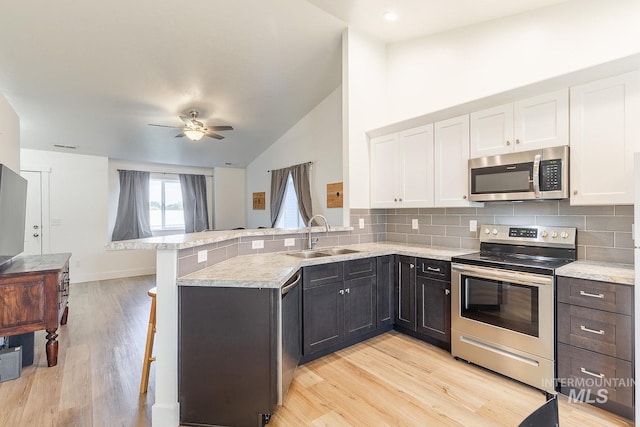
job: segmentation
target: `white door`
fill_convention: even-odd
[[[570,204],[578,205],[634,204],[634,152],[640,151],[640,72],[636,71],[570,88],[570,145],[571,149],[570,180],[571,193]]]
[[[27,171],[21,171],[21,175],[27,180],[27,205],[25,227],[25,236],[24,255],[39,255],[43,254],[42,245],[42,185],[41,172]]]
[[[515,151],[524,151],[564,145],[569,145],[569,118],[568,89],[557,91],[514,102],[514,127]]]
[[[434,148],[433,124],[430,124],[400,132],[398,139],[400,153],[399,157],[401,162],[400,169],[401,176],[400,181],[401,187],[402,207],[434,207]]]
[[[435,141],[435,207],[446,207],[469,206],[468,193],[469,126],[469,114],[435,123],[434,135]]]
[[[501,154],[512,152],[514,144],[513,135],[513,105],[511,103],[474,112],[470,114],[470,158],[474,158]]]
[[[399,197],[398,178],[399,173],[398,166],[398,155],[397,134],[393,134],[370,139],[370,155],[371,199],[370,203],[372,208],[392,208],[398,206],[400,195]]]

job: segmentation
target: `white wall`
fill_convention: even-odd
[[[259,226],[270,227],[270,174],[266,171],[286,167],[310,161],[313,163],[310,175],[313,214],[324,214],[330,225],[343,225],[343,208],[326,208],[326,184],[343,181],[342,156],[342,126],[341,87],[333,92],[251,163],[246,169],[247,185],[247,223],[249,228],[255,228]],[[252,192],[266,192],[266,210],[252,210]]]
[[[104,247],[108,240],[108,159],[104,157],[73,154],[57,152],[21,149],[21,165],[22,169],[49,170],[49,210],[50,224],[43,224],[43,233],[49,232],[49,249],[51,253],[71,252],[70,270],[71,282],[77,282],[149,274],[155,272],[155,254],[151,251],[107,251]]]
[[[640,51],[640,0],[575,0],[527,13],[495,20],[423,38],[392,44],[387,47],[389,111],[388,123],[400,121],[536,82],[635,54]]]
[[[247,206],[245,169],[231,168],[215,168],[214,173],[214,220],[212,228],[219,230],[232,229],[238,227],[246,227],[246,216]]]
[[[343,102],[344,150],[343,154],[345,166],[345,206],[352,208],[369,208],[369,155],[368,140],[365,132],[386,122],[387,113],[386,52],[384,45],[367,38],[351,29],[347,29],[343,35]]]
[[[4,164],[14,171],[19,173],[20,167],[20,123],[17,115],[11,106],[0,92],[0,163]]]

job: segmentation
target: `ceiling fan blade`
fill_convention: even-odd
[[[150,126],[162,127],[171,128],[175,128],[180,129],[184,127],[182,126],[172,126],[156,124],[147,124]]]
[[[193,125],[192,120],[190,117],[182,116],[182,115],[178,117],[186,124],[190,126],[192,126]]]
[[[228,126],[225,125],[221,126],[209,126],[208,125],[207,130],[214,131],[226,131],[233,130],[233,128],[232,126]]]
[[[176,134],[175,138],[180,138],[185,136],[185,134],[183,133],[181,133],[177,135]]]
[[[224,136],[217,134],[213,132],[206,132],[205,135],[212,138],[220,140],[225,138],[224,137]]]

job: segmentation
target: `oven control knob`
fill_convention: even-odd
[[[498,233],[498,231],[495,227],[492,231],[493,236],[494,235],[497,235]]]
[[[541,237],[544,238],[546,238],[548,235],[547,231],[543,230],[541,233]]]
[[[485,228],[484,232],[486,233],[484,234],[488,234],[487,235],[491,233],[491,230],[489,228]]]
[[[553,231],[551,236],[553,237],[551,238],[556,238],[558,237],[558,233],[555,231]]]
[[[567,239],[569,237],[569,233],[565,231],[562,231],[560,235],[563,239]]]

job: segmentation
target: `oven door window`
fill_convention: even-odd
[[[539,319],[538,288],[534,286],[529,286],[469,276],[462,276],[461,303],[461,316],[473,320],[518,332],[535,337],[539,337]]]

